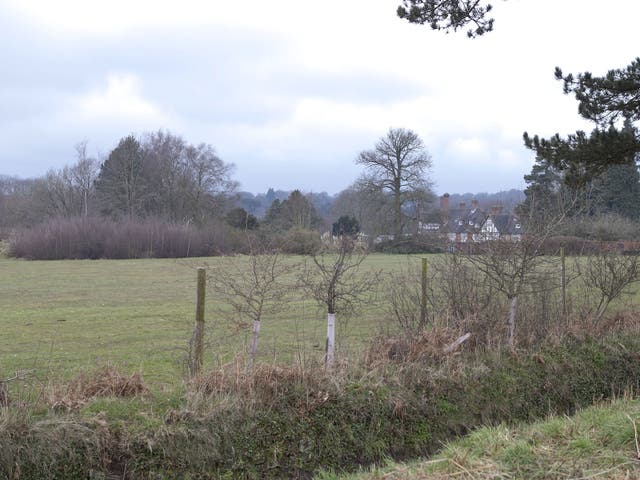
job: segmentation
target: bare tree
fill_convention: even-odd
[[[336,199],[332,207],[333,214],[337,217],[344,215],[352,216],[357,219],[363,232],[365,232],[373,238],[379,235],[385,234],[394,229],[392,205],[391,207],[388,196],[380,190],[373,190],[365,184],[363,186],[360,181],[354,184],[340,193]]]
[[[84,216],[87,217],[89,213],[89,200],[94,188],[94,183],[97,177],[99,166],[97,160],[87,155],[87,141],[84,140],[75,145],[77,156],[77,163],[70,168],[70,175],[76,187],[80,192],[83,206],[82,211]]]
[[[428,190],[429,186],[426,176],[426,172],[431,166],[431,159],[421,139],[412,131],[401,128],[397,129],[391,128],[387,134],[379,140],[374,149],[361,152],[355,162],[364,165],[368,171],[362,182],[374,190],[390,193],[393,203],[394,232],[397,237],[402,234],[405,222],[403,207],[415,192]]]
[[[585,285],[591,290],[597,292],[599,297],[593,315],[593,323],[597,324],[602,318],[612,301],[619,297],[628,290],[630,286],[640,280],[640,255],[624,255],[608,252],[602,252],[588,258],[586,262],[576,262],[576,268],[582,275]]]
[[[226,303],[231,306],[236,325],[242,328],[249,326],[247,320],[252,322],[253,335],[251,348],[249,369],[252,370],[257,354],[261,323],[265,316],[274,315],[283,311],[288,307],[284,299],[291,287],[286,281],[286,277],[296,268],[296,264],[280,255],[277,251],[254,247],[249,257],[226,257],[214,266],[209,266],[209,283],[214,292],[218,293]]]
[[[364,274],[360,271],[360,267],[367,255],[366,249],[359,245],[355,237],[348,235],[344,235],[338,238],[336,245],[326,245],[319,251],[311,254],[312,268],[306,268],[300,278],[303,289],[318,302],[327,308],[327,314],[326,366],[330,368],[333,364],[335,356],[335,314],[339,311],[345,313],[354,308],[366,293],[371,291],[379,279],[379,272],[369,272]]]
[[[542,246],[546,237],[529,234],[518,242],[507,240],[490,240],[478,245],[479,254],[473,254],[467,255],[468,260],[478,268],[491,283],[494,288],[505,295],[509,303],[508,328],[508,344],[511,349],[515,344],[516,312],[517,300],[520,295],[529,292],[533,284],[537,286],[546,284],[548,288],[552,288],[552,284],[547,282],[541,282],[539,276],[547,275],[548,269],[543,267],[551,261],[542,255]]]
[[[192,185],[189,169],[185,157],[185,152],[187,145],[183,138],[164,131],[160,130],[146,135],[143,144],[145,152],[145,173],[149,180],[152,197],[148,207],[155,214],[172,221],[184,221],[191,217],[187,204]]]
[[[388,309],[391,316],[396,319],[398,325],[407,336],[414,337],[424,331],[428,325],[432,324],[437,315],[441,313],[437,295],[434,286],[434,270],[429,277],[426,270],[423,277],[422,268],[410,262],[405,269],[390,273],[384,284],[385,293],[388,299]]]
[[[207,207],[211,209],[225,197],[237,188],[237,183],[229,178],[235,165],[223,162],[217,154],[212,146],[204,143],[197,146],[189,146],[185,151],[187,164],[190,172],[193,188],[189,195],[191,211],[191,218],[198,222],[203,221]]]

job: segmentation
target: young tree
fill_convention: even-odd
[[[523,294],[531,292],[531,288],[546,283],[538,281],[540,276],[545,276],[550,269],[543,267],[549,260],[541,255],[541,248],[546,236],[528,234],[519,242],[513,242],[505,240],[493,240],[482,243],[479,247],[480,253],[467,255],[467,259],[481,271],[490,282],[494,288],[506,296],[509,303],[509,312],[507,321],[508,329],[508,344],[511,349],[515,346],[516,320],[516,309],[518,297]]]
[[[585,285],[599,296],[597,305],[592,315],[592,321],[594,325],[601,320],[611,302],[627,291],[632,284],[640,281],[640,255],[623,255],[607,252],[603,252],[591,257],[582,266],[581,262],[576,262],[576,267],[583,277]]]
[[[413,131],[401,128],[396,129],[391,128],[387,134],[379,140],[374,149],[361,152],[355,162],[364,166],[368,171],[362,183],[372,190],[385,192],[390,194],[393,204],[394,234],[398,237],[402,234],[405,224],[405,215],[402,208],[417,192],[428,190],[429,186],[426,174],[431,165],[431,159],[421,139]]]
[[[242,328],[248,326],[246,320],[252,321],[252,341],[250,355],[249,371],[252,371],[258,351],[258,346],[261,324],[265,316],[279,313],[285,310],[287,306],[285,298],[291,287],[286,281],[286,276],[296,268],[295,264],[281,256],[278,252],[254,247],[250,255],[246,257],[226,257],[214,266],[209,266],[208,282],[213,290],[227,303],[231,306],[235,323]]]
[[[360,267],[366,256],[366,250],[358,245],[357,241],[353,236],[343,235],[335,246],[327,246],[311,255],[312,264],[311,268],[306,268],[300,278],[304,290],[321,305],[326,306],[327,314],[326,366],[330,368],[334,364],[335,354],[335,316],[338,311],[345,313],[354,308],[363,295],[371,290],[377,282],[379,276],[377,272],[364,274],[360,273]]]

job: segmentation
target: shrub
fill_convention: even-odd
[[[282,249],[285,253],[306,255],[317,251],[321,245],[321,241],[318,232],[299,228],[293,228],[284,235],[281,240]]]
[[[59,218],[28,228],[17,230],[10,242],[10,253],[15,257],[44,260],[65,259],[96,259],[100,258],[121,259],[146,258],[172,258],[216,255],[232,251],[247,251],[246,241],[242,235],[225,224],[217,223],[198,228],[187,224],[176,224],[154,220],[116,222],[105,218],[89,217],[78,217],[74,218]]]
[[[441,239],[434,235],[412,235],[397,239],[380,242],[373,245],[373,250],[377,252],[403,254],[428,253],[442,253],[447,250]]]

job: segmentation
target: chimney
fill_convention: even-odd
[[[446,213],[449,209],[449,195],[450,194],[446,193],[440,197],[440,210]]]
[[[472,209],[474,210],[478,208],[478,203],[477,199],[473,199],[471,203]]]
[[[491,209],[491,214],[494,215],[498,215],[502,213],[503,207],[502,205],[493,205]]]
[[[466,205],[466,203],[464,202],[460,202],[459,204],[459,208],[461,209],[465,209]]]

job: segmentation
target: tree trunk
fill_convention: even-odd
[[[257,354],[260,329],[260,321],[256,320],[253,324],[253,334],[252,345],[250,355],[249,371],[253,373],[253,368]]]
[[[395,232],[395,239],[396,241],[400,240],[402,232],[402,206],[400,197],[401,193],[398,188],[394,193],[394,198]]]
[[[508,324],[509,328],[508,345],[510,349],[514,349],[515,339],[515,316],[516,312],[517,296],[515,296],[510,299],[510,303]]]
[[[421,298],[420,321],[420,328],[425,328],[427,321],[426,322],[427,306],[427,258],[422,258],[421,283]]]
[[[327,327],[326,356],[326,367],[330,368],[334,365],[335,351],[335,314],[329,312],[328,316]]]
[[[566,291],[566,264],[564,247],[561,247],[560,253],[561,255],[561,284],[562,306],[562,311],[563,315],[567,315]]]

